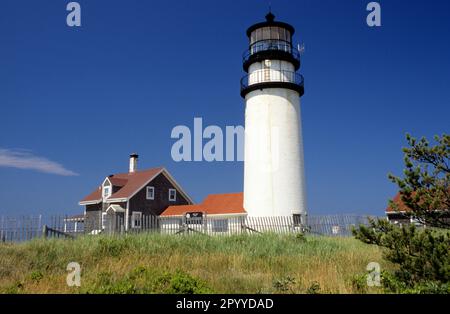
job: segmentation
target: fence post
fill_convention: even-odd
[[[206,217],[202,217],[203,229],[203,231],[206,235],[208,232],[208,221],[206,213],[205,214],[204,216]]]
[[[6,242],[6,240],[4,236],[4,215],[3,217],[2,215],[1,220],[0,234],[1,240],[2,242]]]
[[[42,215],[39,215],[38,226],[38,231],[35,233],[37,233],[41,230],[42,220]]]
[[[48,229],[47,225],[44,225],[43,227],[42,234],[44,239],[46,239],[48,234]]]

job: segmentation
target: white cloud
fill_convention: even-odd
[[[6,149],[0,148],[0,167],[9,167],[14,168],[35,170],[41,172],[65,176],[77,176],[78,174],[72,171],[67,169],[59,163],[49,160],[46,158],[33,155],[29,150]]]

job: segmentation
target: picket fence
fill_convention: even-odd
[[[128,231],[122,217],[116,217],[107,221],[100,221],[92,225],[85,223],[84,219],[65,216],[45,216],[0,217],[0,242],[21,242],[41,237],[50,238],[56,237],[73,238],[80,235],[138,233],[147,232],[156,232],[166,234],[195,234],[216,235],[247,234],[268,232],[283,233],[308,233],[312,235],[341,236],[351,236],[352,228],[362,224],[367,226],[369,218],[386,218],[357,215],[318,215],[279,217],[223,217],[219,218],[211,217],[201,217],[197,218],[148,216],[143,215],[135,219],[130,219]]]

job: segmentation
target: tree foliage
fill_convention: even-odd
[[[374,244],[386,248],[384,252],[384,258],[394,264],[399,266],[393,274],[384,273],[383,278],[388,287],[395,292],[402,292],[408,289],[413,289],[419,287],[426,287],[431,283],[437,287],[447,287],[450,280],[450,232],[446,231],[427,228],[428,229],[419,229],[413,224],[402,227],[395,226],[386,220],[370,220],[369,226],[361,226],[353,232],[356,238],[368,244]]]
[[[445,134],[441,137],[435,136],[436,145],[430,146],[429,142],[424,138],[418,140],[412,137],[408,133],[407,138],[409,147],[403,148],[405,168],[403,178],[390,174],[389,178],[398,185],[402,202],[411,210],[405,213],[425,225],[443,228],[450,228],[450,222],[448,218],[450,206],[450,136]],[[394,210],[398,209],[398,204],[391,202],[391,206]]]
[[[424,224],[426,228],[419,228],[414,225],[399,226],[392,224],[386,220],[370,220],[369,226],[361,226],[353,231],[354,236],[365,243],[377,245],[384,248],[384,258],[397,266],[396,271],[392,273],[383,272],[382,281],[385,288],[394,292],[443,293],[450,293],[450,232],[444,229],[450,227],[448,219],[448,212],[450,208],[450,171],[449,167],[450,145],[450,136],[435,137],[437,145],[431,146],[425,138],[418,140],[407,134],[408,147],[403,149],[405,165],[404,178],[389,175],[390,179],[399,186],[402,203],[410,209],[405,214]],[[391,202],[391,207],[395,210],[399,210],[399,204]]]

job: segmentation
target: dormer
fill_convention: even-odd
[[[104,181],[102,185],[102,197],[104,200],[108,198],[112,195],[113,191],[113,185],[109,179],[109,177],[107,177]]]
[[[108,199],[111,195],[117,192],[124,186],[125,186],[128,181],[127,179],[122,178],[118,178],[113,175],[109,175],[111,176],[106,177],[102,184],[101,188],[102,190],[102,199],[104,200]]]

